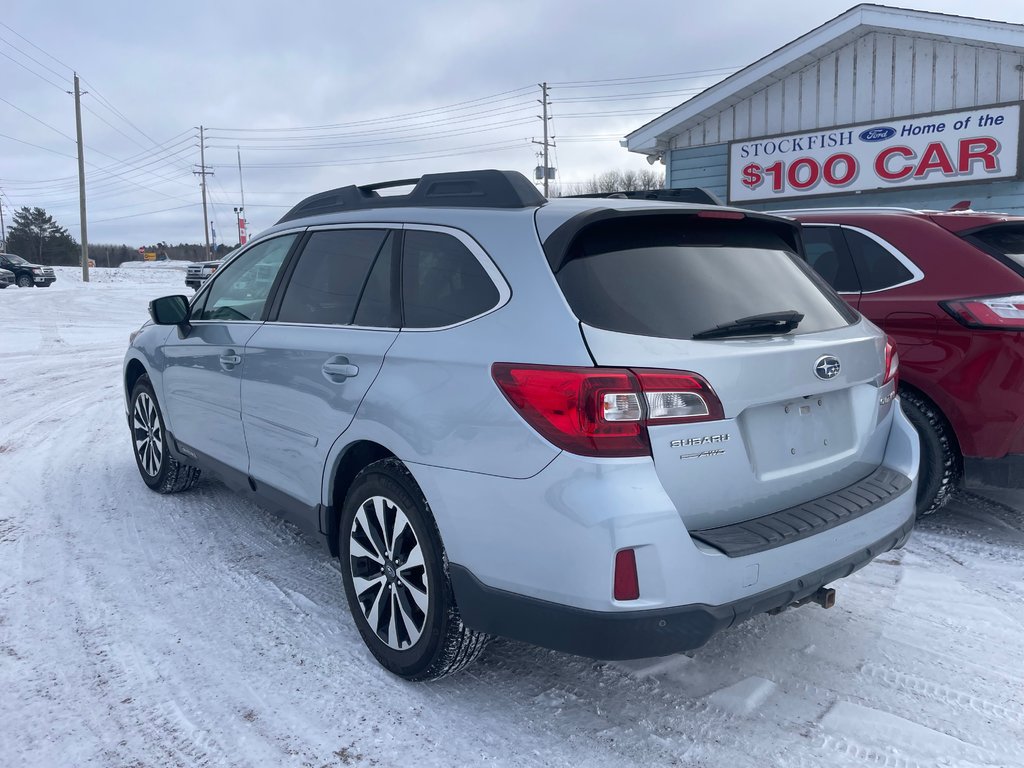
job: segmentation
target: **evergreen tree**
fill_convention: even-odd
[[[13,224],[8,230],[7,246],[8,252],[18,254],[30,262],[53,265],[74,265],[80,263],[81,255],[78,243],[72,238],[67,229],[61,226],[42,208],[23,207],[14,213]]]

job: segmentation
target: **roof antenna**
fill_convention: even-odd
[[[971,200],[963,200],[954,204],[946,210],[951,211],[965,211],[971,209]]]

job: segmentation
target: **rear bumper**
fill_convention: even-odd
[[[755,543],[729,555],[732,539],[714,546],[697,538],[702,532],[688,530],[658,478],[651,459],[597,460],[562,453],[533,478],[512,479],[413,464],[408,465],[431,505],[449,559],[455,597],[468,627],[598,658],[657,655],[699,646],[713,633],[757,613],[791,605],[830,581],[846,576],[885,550],[901,545],[913,526],[919,451],[917,434],[900,409],[894,409],[882,467],[903,477],[886,499],[864,497],[862,509],[847,509],[845,519],[833,525],[823,508],[812,517],[795,508],[757,522],[763,540]],[[635,551],[640,599],[620,602],[613,597],[615,552],[627,548]]]
[[[1001,458],[991,459],[968,457],[964,457],[964,487],[975,489],[996,488],[1024,488],[1024,454],[1011,454]]]
[[[884,552],[901,547],[909,537],[915,521],[912,517],[890,534],[836,562],[771,589],[722,605],[693,604],[653,610],[610,612],[587,610],[545,601],[486,586],[467,569],[454,564],[450,566],[450,576],[463,621],[473,629],[560,651],[597,659],[613,660],[663,656],[700,647],[716,633],[758,614],[786,607],[812,594],[822,586],[851,574]]]

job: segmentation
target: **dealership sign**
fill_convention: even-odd
[[[1014,104],[867,123],[847,127],[732,142],[729,147],[729,202],[734,203],[775,200],[873,190],[900,189],[919,186],[980,181],[1018,177],[1020,104]]]

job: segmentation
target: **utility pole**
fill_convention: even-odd
[[[549,153],[549,147],[555,147],[554,138],[553,136],[549,142],[548,130],[550,118],[548,114],[549,101],[548,94],[548,86],[546,82],[538,85],[542,91],[542,99],[538,101],[542,104],[542,115],[536,116],[542,120],[543,128],[543,141],[541,142],[534,140],[531,142],[543,146],[543,167],[542,171],[543,181],[543,192],[546,198],[549,192],[549,178],[550,174]]]
[[[236,145],[237,156],[238,158],[239,180],[240,187],[241,203],[237,213],[239,237],[239,245],[244,245],[247,239],[247,229],[245,217],[244,194],[244,190],[242,178],[242,169],[240,155],[240,146]]]
[[[201,181],[202,199],[204,222],[205,250],[205,260],[209,261],[211,257],[210,238],[210,226],[207,211],[207,200],[205,176],[212,175],[213,171],[207,171],[205,164],[205,146],[204,127],[199,125],[200,136],[201,170],[192,172],[200,177]]]
[[[0,249],[6,251],[6,232],[3,215],[3,203],[0,199]]]
[[[80,203],[81,255],[82,277],[84,282],[89,282],[89,270],[86,201],[84,160],[80,97],[81,99],[79,76],[74,72],[74,88],[76,123],[78,158],[78,164]]]

